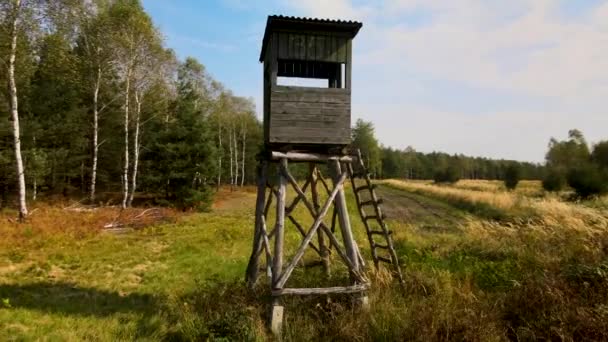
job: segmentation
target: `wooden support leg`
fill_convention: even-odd
[[[329,250],[326,244],[324,233],[322,229],[317,230],[318,240],[318,244],[319,248],[324,272],[326,276],[330,276],[331,272],[329,254]],[[313,203],[315,211],[315,215],[318,215],[321,208],[320,206],[319,197],[317,189],[317,169],[315,163],[309,163],[310,173],[310,183]]]
[[[344,245],[348,257],[355,269],[352,271],[359,271],[359,262],[357,254],[357,249],[353,237],[346,202],[345,193],[342,185],[335,199],[335,205]],[[333,180],[336,185],[342,173],[339,161],[332,161],[334,174]]]
[[[274,237],[275,239],[272,274],[272,290],[282,290],[282,285],[278,284],[282,274],[283,262],[283,247],[284,239],[286,189],[287,181],[283,173],[279,172],[279,186],[277,194],[277,199],[276,224]],[[273,296],[270,321],[271,329],[275,335],[280,336],[283,323],[283,308],[280,301],[280,296]],[[281,167],[287,169],[287,159],[281,159]]]
[[[353,273],[353,271],[359,273],[361,269],[359,261],[359,254],[357,246],[353,236],[348,213],[344,188],[342,187],[339,191],[335,201],[335,205],[344,245],[346,253],[354,268],[351,272],[351,280],[356,284],[356,278]],[[332,166],[334,173],[333,179],[335,184],[337,180],[341,177],[342,173],[340,162],[336,160],[332,162]],[[358,305],[363,309],[367,309],[369,305],[366,293],[357,294],[356,300]]]
[[[264,239],[262,226],[264,221],[264,211],[266,191],[267,171],[267,162],[261,161],[257,168],[258,185],[257,194],[255,223],[253,245],[252,252],[246,272],[246,281],[249,288],[253,288],[258,278],[259,259],[263,246]]]

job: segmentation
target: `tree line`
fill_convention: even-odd
[[[560,141],[552,137],[549,142],[544,164],[506,160],[500,160],[476,157],[470,157],[459,154],[450,155],[442,152],[423,153],[415,151],[411,146],[401,150],[381,146],[376,138],[373,124],[359,119],[353,128],[353,145],[361,150],[371,174],[376,178],[432,179],[437,183],[454,183],[461,179],[504,180],[506,189],[515,189],[520,179],[541,180],[545,190],[552,191],[573,190],[576,198],[585,198],[608,193],[608,139],[590,146],[581,131],[574,129],[569,131],[568,139]]]
[[[256,116],[253,100],[237,96],[210,75],[199,61],[191,57],[181,60],[166,46],[161,34],[138,0],[0,0],[0,83],[7,85],[0,89],[0,209],[12,200],[11,194],[17,194],[21,218],[27,216],[27,202],[36,200],[41,194],[85,197],[94,204],[111,200],[125,208],[140,200],[186,208],[208,206],[214,189],[223,184],[241,186],[255,181],[256,156],[262,145],[262,127]],[[577,185],[576,179],[593,179],[602,184],[606,170],[606,142],[596,145],[592,152],[580,133],[574,132],[567,142],[551,141],[546,166],[540,164],[454,155],[439,152],[421,153],[410,147],[402,150],[381,146],[375,136],[373,124],[360,120],[353,126],[353,146],[360,149],[373,177],[447,180],[462,179],[504,179],[516,167],[518,176],[524,179],[544,179],[549,189],[552,178],[559,184]]]
[[[550,140],[546,157],[547,172],[543,180],[543,187],[549,191],[561,191],[567,185],[573,189],[579,198],[586,198],[597,195],[608,193],[608,140],[602,141],[590,147],[581,131],[575,129],[568,132],[568,139],[560,141],[554,138]]]
[[[236,96],[208,74],[203,65],[194,58],[178,59],[173,51],[165,46],[162,35],[138,0],[0,0],[0,82],[5,85],[0,100],[0,207],[9,202],[9,194],[18,193],[21,218],[27,215],[27,200],[36,200],[39,194],[85,195],[92,204],[114,195],[122,207],[130,207],[137,198],[136,193],[146,193],[158,201],[184,207],[197,203],[206,203],[213,188],[221,184],[242,185],[254,178],[255,156],[261,143],[261,125],[256,116],[253,100]]]
[[[353,145],[361,150],[371,174],[377,178],[427,179],[434,179],[439,182],[454,182],[460,179],[503,180],[511,167],[517,167],[519,173],[523,179],[542,179],[544,174],[544,166],[536,163],[524,162],[509,160],[500,160],[478,157],[471,157],[460,154],[451,155],[441,152],[424,153],[416,151],[413,147],[408,147],[402,150],[380,145],[376,138],[373,124],[359,119],[353,128]]]

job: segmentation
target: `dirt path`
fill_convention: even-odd
[[[380,185],[377,189],[378,194],[383,200],[382,208],[388,219],[408,223],[420,224],[429,228],[451,227],[457,225],[463,218],[462,212],[446,203],[408,192],[391,188],[387,186]]]

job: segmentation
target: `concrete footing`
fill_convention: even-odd
[[[282,332],[283,325],[284,319],[284,307],[279,305],[273,305],[271,309],[270,318],[270,325],[271,331],[274,335],[280,339]]]

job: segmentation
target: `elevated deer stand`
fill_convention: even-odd
[[[344,147],[351,143],[350,133],[352,42],[362,24],[353,22],[272,16],[268,18],[260,61],[264,63],[264,130],[265,152],[259,160],[257,197],[253,248],[246,275],[249,286],[254,287],[258,279],[262,254],[266,261],[265,268],[271,280],[272,297],[271,330],[280,336],[283,320],[282,297],[289,295],[353,294],[360,304],[366,307],[369,284],[363,271],[364,262],[352,232],[344,190],[346,180],[350,178],[359,213],[367,233],[375,266],[383,261],[392,264],[398,277],[402,280],[390,233],[384,221],[380,203],[360,155],[352,157],[344,154]],[[334,250],[348,271],[350,281],[343,286],[311,288],[290,288],[286,285],[297,265],[301,263],[306,251],[312,249],[317,254],[326,275],[330,275],[330,251]],[[286,219],[295,227],[301,237],[301,242],[290,260],[284,264]],[[277,85],[278,76],[327,80],[327,88]],[[299,184],[289,171],[292,163],[309,163],[308,174],[303,185]],[[294,216],[294,211],[300,204],[305,207],[313,222],[307,230]],[[327,165],[331,178],[330,185],[320,174],[319,165]],[[273,205],[276,212],[274,228],[267,227],[268,215]],[[286,203],[288,187],[294,190],[296,196],[291,203]],[[269,171],[276,171],[277,183],[270,182]],[[365,179],[365,185],[357,187],[356,177]],[[388,251],[388,256],[379,256],[378,249]],[[373,214],[366,214],[365,207],[373,208]],[[384,239],[383,243],[375,242],[378,237]],[[327,215],[333,207],[331,218]]]
[[[252,287],[258,279],[259,259],[262,254],[266,253],[266,262],[271,279],[273,301],[271,324],[272,331],[280,334],[283,317],[283,309],[279,297],[287,295],[319,295],[337,293],[363,293],[370,285],[362,272],[361,265],[363,260],[352,234],[344,190],[345,181],[349,178],[349,168],[343,168],[342,163],[352,163],[352,158],[348,157],[295,153],[272,152],[272,160],[261,162],[259,168],[253,253],[247,271],[247,281]],[[302,259],[307,248],[313,249],[319,256],[326,274],[330,274],[330,250],[334,249],[349,271],[351,282],[349,286],[324,288],[286,288],[285,284],[289,279],[294,269]],[[284,268],[284,238],[286,217],[294,225],[302,236],[302,240],[292,259]],[[300,186],[289,171],[289,162],[309,162],[309,173],[304,185]],[[304,205],[314,221],[311,227],[306,231],[292,214],[300,203]],[[266,219],[274,198],[276,196],[276,226],[269,232]],[[332,185],[328,185],[316,165],[322,163],[327,164],[332,172]],[[268,165],[277,167],[278,185],[273,187],[268,181]],[[290,204],[286,204],[286,193],[289,185],[298,194]],[[319,182],[327,193],[328,198],[321,204],[319,193]],[[333,204],[334,210],[330,226],[324,220]],[[339,225],[342,242],[333,234]],[[360,295],[360,301],[366,305],[367,301],[366,295]],[[308,199],[306,194],[309,189],[312,201]],[[316,236],[318,244],[312,242]]]

